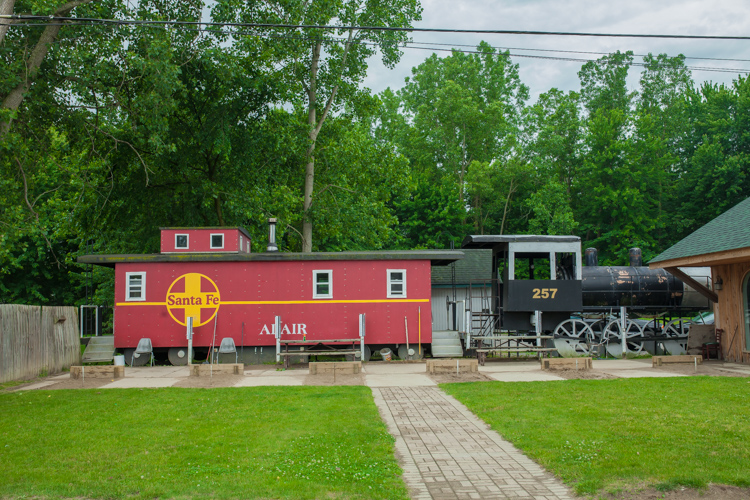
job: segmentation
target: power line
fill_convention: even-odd
[[[467,29],[369,26],[306,25],[267,23],[224,22],[153,20],[124,20],[97,18],[83,18],[48,16],[18,15],[0,15],[0,18],[15,20],[42,20],[64,22],[84,22],[108,24],[157,25],[229,26],[240,27],[283,29],[302,29],[376,31],[448,33],[548,36],[624,38],[696,39],[701,40],[750,40],[750,36],[710,35],[645,34],[631,33],[609,33],[519,30],[489,30]]]
[[[258,36],[270,38],[303,40],[307,38],[301,36],[281,35],[241,31],[203,28],[202,25],[224,27],[228,26],[241,27],[292,26],[290,25],[271,25],[247,23],[226,23],[179,21],[136,21],[102,20],[87,18],[67,18],[36,16],[17,16],[36,20],[51,19],[58,22],[52,23],[19,23],[14,26],[35,27],[45,27],[51,25],[74,27],[93,27],[97,25],[124,26],[140,26],[163,29],[167,26],[173,26],[181,31],[190,31],[220,34],[247,36]],[[404,49],[425,50],[436,52],[458,52],[466,54],[478,54],[482,52],[476,50],[457,49],[454,47],[475,47],[475,45],[457,44],[449,44],[407,41],[404,45]],[[511,53],[509,57],[571,62],[585,63],[597,60],[595,59]],[[578,51],[555,49],[548,49],[491,47],[496,50],[515,50],[545,52],[598,55],[608,55],[604,52]],[[733,73],[750,74],[750,69],[685,66],[687,70],[722,73]],[[740,62],[750,62],[745,59],[733,59],[690,57],[685,56],[686,59]],[[378,46],[371,42],[357,41],[353,43],[361,45]],[[630,66],[645,67],[646,63],[632,62]],[[87,23],[60,21],[61,19],[72,20],[83,20]],[[334,37],[333,41],[343,43],[348,40]],[[638,58],[646,56],[633,54]],[[451,46],[451,49],[439,48]],[[330,28],[328,25],[320,28]],[[1,18],[10,16],[0,16]]]
[[[585,51],[579,51],[559,49],[546,49],[534,48],[516,47],[498,46],[493,48],[500,50],[514,50],[540,52],[566,53],[577,54],[597,55],[601,56],[610,54],[607,52]],[[685,59],[698,60],[720,61],[731,62],[750,62],[750,59],[720,58],[690,56],[684,56]],[[409,41],[408,44],[426,45],[452,47],[476,47],[476,44],[450,44],[431,42],[427,42]],[[632,54],[636,57],[646,57],[646,54]]]

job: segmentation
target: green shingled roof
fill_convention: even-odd
[[[686,237],[650,261],[652,263],[737,249],[750,247],[750,198],[748,198],[722,214]]]
[[[488,280],[492,278],[492,250],[488,249],[462,249],[464,258],[455,262],[456,285],[467,285],[471,282],[479,280]],[[432,285],[452,285],[452,276],[451,265],[439,267],[432,266]]]

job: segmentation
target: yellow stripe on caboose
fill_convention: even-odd
[[[363,304],[386,303],[427,303],[431,299],[393,299],[371,300],[335,300],[319,299],[317,300],[283,301],[221,301],[219,305],[283,305],[306,304]],[[166,302],[117,302],[116,306],[166,306]]]

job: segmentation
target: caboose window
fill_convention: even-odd
[[[222,234],[211,234],[210,237],[210,248],[213,249],[223,249],[224,247],[224,235]]]
[[[146,279],[145,272],[130,272],[126,274],[126,301],[146,301],[145,292],[145,281]]]
[[[175,248],[178,249],[188,249],[189,247],[189,235],[187,234],[176,234],[175,237]]]
[[[406,270],[401,269],[399,270],[387,270],[388,281],[387,298],[406,298]]]
[[[332,270],[317,270],[313,272],[313,298],[332,298]]]

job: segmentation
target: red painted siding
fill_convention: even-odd
[[[247,253],[247,247],[248,239],[245,235],[241,235],[240,230],[229,228],[221,228],[213,229],[208,228],[204,229],[161,229],[161,240],[160,253],[197,253],[236,252]],[[220,249],[211,248],[210,242],[212,234],[224,234],[224,247]],[[179,234],[184,234],[188,235],[189,245],[187,249],[175,248],[175,236]],[[242,236],[242,249],[239,245],[240,236]]]
[[[308,340],[358,338],[358,318],[360,313],[366,313],[366,344],[405,344],[404,316],[408,319],[409,343],[417,343],[420,339],[419,325],[421,309],[421,343],[431,343],[431,290],[430,261],[410,260],[378,261],[209,262],[116,264],[115,317],[115,343],[118,348],[134,347],[141,337],[150,337],[155,348],[186,346],[185,313],[200,315],[199,326],[195,328],[194,343],[196,347],[211,345],[215,323],[217,345],[223,337],[233,337],[237,346],[242,345],[242,325],[244,321],[244,346],[275,346],[275,339],[271,332],[275,316],[281,316],[283,338],[301,339],[304,331]],[[387,299],[387,273],[388,269],[406,269],[406,299]],[[313,270],[332,270],[332,299],[313,299]],[[126,273],[145,272],[145,301],[126,301]]]

